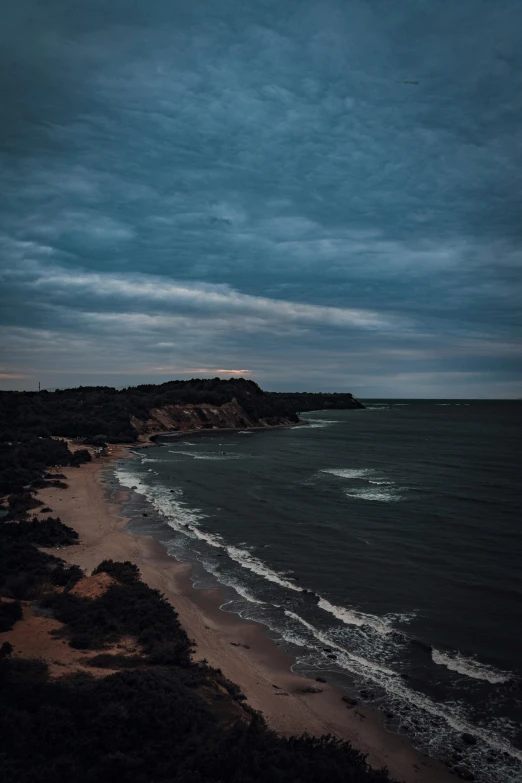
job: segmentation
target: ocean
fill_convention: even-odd
[[[444,760],[461,751],[463,731],[472,734],[478,741],[463,752],[463,762],[484,783],[520,783],[522,779],[522,509],[521,464],[522,401],[464,401],[366,400],[367,409],[304,413],[305,426],[259,432],[213,432],[160,438],[157,445],[118,462],[114,473],[122,486],[133,491],[127,508],[133,532],[153,533],[178,560],[193,562],[196,587],[223,586],[225,610],[265,623],[278,644],[296,655],[295,671],[317,676],[356,692],[362,700],[381,709],[388,730],[409,735],[420,750]]]

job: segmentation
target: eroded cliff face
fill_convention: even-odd
[[[238,429],[259,427],[278,426],[296,423],[292,419],[283,417],[255,418],[247,414],[235,398],[230,402],[217,406],[205,403],[200,404],[168,405],[161,408],[152,409],[146,422],[131,416],[131,424],[142,438],[152,434],[174,431],[186,431],[214,429]]]

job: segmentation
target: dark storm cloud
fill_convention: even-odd
[[[4,353],[0,373],[44,377],[47,386],[84,382],[89,373],[114,382],[175,375],[194,368],[248,368],[266,387],[355,388],[359,394],[520,395],[520,236],[522,76],[519,38],[522,10],[517,2],[406,2],[392,7],[386,2],[152,2],[25,2],[6,10],[0,43],[0,85],[5,121],[0,132],[1,194],[2,312]]]

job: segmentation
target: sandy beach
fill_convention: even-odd
[[[111,500],[107,489],[101,481],[100,469],[114,459],[129,456],[124,447],[112,447],[112,454],[77,468],[63,469],[69,489],[47,488],[39,492],[40,501],[80,534],[78,546],[49,550],[68,562],[77,564],[89,573],[104,559],[129,560],[138,566],[145,582],[163,593],[178,612],[181,623],[196,645],[195,660],[205,659],[241,688],[251,706],[262,713],[271,728],[285,735],[307,733],[314,735],[332,734],[349,741],[368,756],[369,763],[376,768],[386,766],[393,777],[406,783],[442,783],[454,778],[444,765],[414,750],[407,738],[391,734],[381,725],[377,712],[360,705],[350,708],[341,699],[345,691],[294,674],[290,668],[294,659],[278,648],[266,634],[266,627],[220,610],[223,601],[219,590],[195,590],[190,579],[191,565],[175,561],[153,537],[132,535],[126,531],[127,520],[122,514],[123,492]],[[311,685],[323,688],[322,693],[305,693]]]

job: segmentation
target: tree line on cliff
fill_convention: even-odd
[[[351,393],[298,392],[272,392],[268,394],[274,401],[282,403],[288,406],[297,413],[316,410],[338,410],[364,408],[365,406],[359,401],[355,399]]]
[[[0,392],[0,442],[18,440],[21,432],[42,438],[53,436],[89,439],[103,434],[112,443],[133,441],[137,433],[131,423],[134,418],[146,422],[152,410],[170,405],[207,404],[218,407],[235,399],[252,421],[266,420],[275,423],[282,420],[298,421],[297,412],[315,409],[350,408],[363,407],[351,394],[303,393],[266,393],[253,381],[241,378],[222,380],[220,378],[171,381],[161,384],[144,384],[124,389],[116,389],[109,387],[81,387],[51,392]]]
[[[181,381],[171,381],[161,384],[145,384],[123,389],[116,389],[109,387],[81,387],[50,392],[0,392],[0,442],[15,441],[21,432],[39,437],[60,436],[72,438],[91,438],[102,434],[110,443],[131,442],[137,437],[131,422],[133,418],[146,422],[152,409],[164,407],[168,405],[209,404],[218,407],[235,399],[252,420],[269,419],[277,423],[278,418],[297,421],[295,410],[285,401],[262,391],[254,381],[238,378],[224,380],[216,378]]]
[[[298,421],[297,411],[362,407],[350,394],[292,393],[270,393],[262,391],[255,382],[241,378],[221,380],[220,378],[171,381],[161,384],[145,384],[120,390],[109,387],[81,387],[50,392],[0,392],[0,496],[22,491],[24,487],[38,488],[36,482],[41,478],[46,466],[77,466],[91,458],[87,450],[71,452],[65,442],[55,439],[60,436],[82,440],[86,443],[121,442],[134,442],[136,435],[132,420],[147,421],[152,410],[170,405],[210,405],[218,407],[235,399],[251,421],[273,424]],[[209,422],[202,421],[202,427],[211,426]]]

